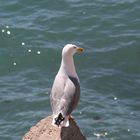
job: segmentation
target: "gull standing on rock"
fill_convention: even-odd
[[[53,121],[52,123],[53,125],[62,126],[68,127],[69,125],[69,121],[70,115],[77,105],[80,95],[80,87],[78,75],[77,75],[74,63],[73,56],[76,53],[81,53],[85,50],[84,49],[76,46],[77,45],[72,44],[68,44],[66,45],[65,45],[62,51],[62,58],[60,68],[55,78],[52,88],[50,97],[53,114]]]

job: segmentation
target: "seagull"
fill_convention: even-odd
[[[53,116],[53,118],[52,125],[59,126],[57,127],[61,126],[68,127],[69,125],[69,120],[71,117],[70,115],[72,112],[76,107],[80,97],[80,87],[78,75],[77,75],[74,63],[73,57],[75,53],[81,53],[85,50],[84,49],[73,44],[68,44],[66,45],[65,45],[62,51],[62,58],[60,67],[58,72],[53,83],[53,84],[50,96],[50,100],[52,108]]]

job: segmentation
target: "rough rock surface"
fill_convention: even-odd
[[[77,126],[75,121],[72,119],[70,119],[70,126],[68,127],[61,127],[53,126],[51,125],[52,121],[52,116],[48,116],[50,117],[43,119],[35,125],[36,126],[31,127],[30,131],[25,134],[22,140],[86,140],[85,135],[84,137],[80,130],[78,126]]]

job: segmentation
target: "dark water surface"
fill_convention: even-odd
[[[138,0],[78,0],[60,0],[56,1],[44,0],[39,1],[29,0],[0,0],[0,140],[20,140],[24,134],[28,131],[31,126],[35,124],[41,119],[51,114],[49,96],[52,84],[59,67],[61,58],[61,50],[66,43],[74,43],[85,48],[85,53],[81,55],[75,55],[75,61],[77,70],[81,83],[81,97],[80,102],[77,108],[73,113],[78,124],[88,140],[140,140],[140,1]]]

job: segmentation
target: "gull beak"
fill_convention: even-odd
[[[83,48],[79,47],[77,47],[77,52],[83,53],[82,52],[85,50]]]

